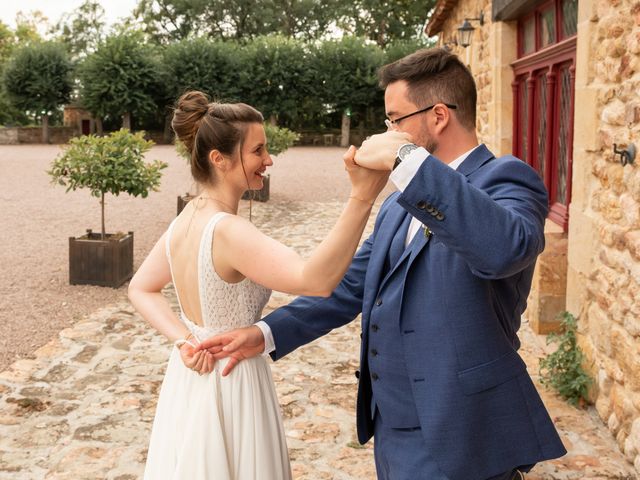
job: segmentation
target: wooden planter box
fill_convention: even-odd
[[[196,195],[192,195],[188,193],[185,194],[177,197],[177,215],[179,215],[184,208]]]
[[[101,240],[101,234],[87,230],[87,234],[77,238],[69,237],[69,281],[71,285],[80,284],[106,286],[117,288],[133,276],[133,243],[134,237],[133,232],[123,235],[106,234],[105,240]]]
[[[267,175],[264,179],[263,184],[263,188],[259,190],[249,190],[244,193],[242,197],[243,200],[247,200],[251,199],[256,201],[265,202],[269,200],[270,188],[270,175]]]

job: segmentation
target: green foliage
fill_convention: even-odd
[[[343,37],[342,39],[322,42],[315,51],[314,68],[319,88],[319,94],[324,104],[328,104],[338,111],[350,111],[361,110],[382,99],[382,93],[378,86],[377,70],[384,64],[384,53],[380,48],[360,38],[352,37]]]
[[[559,334],[553,333],[547,336],[547,343],[558,343],[558,349],[540,361],[540,367],[541,383],[556,390],[566,400],[573,405],[578,405],[587,400],[588,387],[593,381],[584,370],[582,366],[584,355],[576,341],[577,321],[575,317],[568,312],[564,312],[560,315],[562,319],[563,333]]]
[[[314,94],[313,89],[315,81],[313,77],[314,72],[310,65],[310,59],[303,42],[279,36],[258,37],[244,48],[238,50],[243,67],[239,72],[238,81],[240,98],[259,109],[266,118],[274,117],[278,118],[282,117],[287,122],[294,122],[304,113],[306,101]]]
[[[48,173],[54,182],[66,187],[66,191],[87,188],[92,196],[100,198],[103,204],[105,194],[110,193],[117,196],[121,193],[126,193],[135,197],[139,196],[146,198],[151,190],[156,192],[160,184],[161,170],[167,167],[166,163],[157,160],[149,164],[144,163],[144,153],[150,149],[154,142],[144,139],[143,131],[133,134],[124,128],[107,136],[101,137],[92,135],[73,138],[64,152],[55,159]],[[104,236],[104,210],[102,223]]]
[[[166,90],[171,103],[187,90],[199,90],[208,94],[212,98],[222,101],[240,101],[240,86],[238,82],[239,70],[247,67],[239,62],[239,46],[233,42],[212,41],[200,38],[173,43],[164,49],[162,66],[166,71]]]
[[[266,123],[264,126],[267,139],[268,150],[271,155],[277,155],[285,151],[293,145],[297,141],[300,139],[300,135],[286,128],[279,127]]]
[[[63,44],[67,45],[69,51],[74,58],[82,57],[94,51],[99,42],[104,38],[105,27],[104,14],[104,9],[97,0],[85,0],[79,7],[72,12],[65,14],[55,27],[53,31]]]
[[[277,33],[290,38],[317,39],[331,32],[331,28],[344,13],[351,12],[350,7],[339,0],[325,0],[321,2],[314,0],[140,0],[134,14],[143,26],[145,33],[159,43],[169,43],[173,41],[196,37],[204,37],[220,39],[238,39],[247,40],[263,35]]]
[[[366,37],[375,42],[378,46],[383,47],[396,40],[404,40],[420,38],[422,34],[422,29],[426,16],[436,4],[436,0],[430,0],[419,2],[412,0],[356,0],[350,3],[348,12],[339,23],[344,30],[358,36]]]
[[[39,32],[39,26],[41,30],[49,30],[49,25],[47,17],[39,10],[35,10],[26,14],[21,11],[16,15],[16,21],[15,36],[18,44],[25,45],[42,41],[43,39]]]
[[[135,115],[145,115],[156,111],[161,97],[165,96],[163,88],[164,84],[159,60],[154,49],[145,44],[141,35],[134,32],[125,32],[108,38],[98,46],[95,52],[87,57],[80,66],[78,74],[81,86],[80,97],[83,106],[94,115],[101,118],[107,116],[119,117],[127,113]]]
[[[435,41],[431,40],[426,40],[422,38],[417,39],[398,40],[388,44],[385,48],[385,63],[391,63],[424,48],[430,48],[435,45]]]
[[[40,114],[45,114],[56,109],[69,100],[72,88],[72,65],[63,45],[53,42],[45,42],[28,44],[17,49],[9,60],[3,71],[3,84],[9,100],[17,109],[34,111]]]

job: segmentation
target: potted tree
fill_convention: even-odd
[[[144,163],[144,153],[150,149],[154,142],[144,139],[143,132],[132,134],[125,128],[104,137],[90,135],[72,139],[64,152],[55,159],[49,172],[53,182],[67,187],[67,191],[85,188],[90,189],[91,195],[100,199],[101,211],[101,233],[95,233],[89,230],[82,237],[69,237],[69,280],[71,284],[85,284],[118,287],[131,278],[133,271],[133,232],[108,234],[105,228],[105,194],[110,193],[116,196],[123,192],[133,196],[147,197],[150,190],[156,191],[160,183],[161,172],[168,164],[156,160],[150,164]]]

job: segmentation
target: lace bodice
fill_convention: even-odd
[[[214,334],[237,328],[248,326],[259,320],[263,309],[270,297],[272,291],[246,278],[238,283],[229,283],[220,278],[214,269],[212,257],[212,244],[215,227],[218,221],[230,214],[219,212],[213,216],[204,229],[199,247],[198,264],[199,293],[202,319],[204,326],[202,327],[192,322],[185,316],[179,296],[176,291],[181,312],[181,319],[200,341]],[[169,226],[166,237],[166,251],[171,270],[172,277],[174,281],[170,250],[170,239],[175,220]]]

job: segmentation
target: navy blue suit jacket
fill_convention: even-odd
[[[369,319],[377,298],[397,303],[397,318],[388,319],[400,328],[404,357],[411,382],[411,391],[397,393],[414,397],[426,448],[451,480],[486,479],[515,467],[561,456],[566,452],[519,354],[517,333],[530,288],[536,258],[544,247],[544,223],[548,210],[547,193],[537,173],[513,155],[497,158],[482,144],[455,170],[429,155],[403,193],[395,192],[385,201],[376,220],[374,231],[357,253],[345,277],[329,298],[301,297],[264,318],[273,333],[276,347],[274,360],[348,322],[362,313],[361,371],[358,390],[357,429],[361,444],[373,436],[371,408],[371,380],[367,365]],[[423,234],[404,251],[408,267],[383,276],[386,256],[392,240],[407,212],[429,227],[433,234],[429,239]],[[403,289],[387,289],[391,282],[402,282]]]

